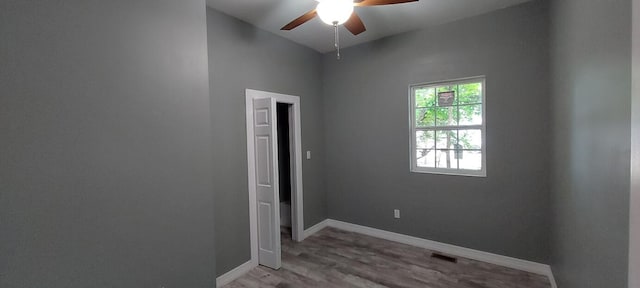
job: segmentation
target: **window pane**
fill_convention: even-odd
[[[480,151],[474,151],[464,150],[460,155],[460,159],[458,159],[459,163],[459,168],[461,169],[472,170],[481,170],[482,168],[482,152]]]
[[[456,158],[456,154],[454,150],[438,150],[438,152],[436,156],[436,168],[440,168],[457,169],[458,167],[458,161]]]
[[[457,131],[455,130],[437,130],[436,133],[436,148],[439,149],[453,149],[455,148],[455,144],[457,144]]]
[[[458,111],[455,106],[451,106],[453,107],[440,108],[436,108],[436,125],[439,126],[457,126],[458,124]]]
[[[416,163],[418,167],[433,168],[435,167],[435,149],[417,149],[416,152]]]
[[[475,105],[463,105],[459,106],[459,125],[482,125],[483,118],[482,115],[482,104]]]
[[[437,98],[437,94],[441,92],[448,92],[453,91],[454,93],[454,98],[453,105],[457,105],[458,101],[458,92],[457,85],[450,85],[448,86],[443,86],[437,87],[436,92],[435,98],[435,103],[438,104]]]
[[[474,83],[462,84],[458,85],[458,103],[463,104],[473,104],[482,102],[482,82]]]
[[[435,148],[434,133],[434,131],[416,131],[416,148]]]
[[[421,108],[415,110],[416,116],[416,126],[421,127],[431,127],[435,126],[435,112],[436,114],[435,108]]]
[[[459,144],[459,149],[482,149],[482,131],[479,129],[470,129],[468,130],[459,130],[459,136],[457,144]]]
[[[430,107],[435,106],[436,97],[435,96],[435,90],[432,86],[431,88],[421,88],[415,89],[415,103],[416,107]]]

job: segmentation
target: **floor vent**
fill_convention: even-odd
[[[458,259],[454,257],[449,256],[437,253],[433,253],[432,252],[431,257],[436,259],[453,263],[457,263]]]

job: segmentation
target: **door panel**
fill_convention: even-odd
[[[273,157],[271,157],[270,147],[270,138],[263,136],[256,136],[256,153],[257,173],[256,177],[258,186],[270,187],[271,183],[271,175],[270,162]]]
[[[279,196],[277,161],[276,113],[276,101],[272,98],[264,98],[262,99],[254,99],[254,131],[256,171],[256,182],[258,221],[259,264],[278,270],[281,266],[281,261],[279,204]]]
[[[265,251],[269,252],[273,252],[274,250],[272,239],[272,228],[271,224],[272,220],[271,218],[272,208],[269,203],[259,203],[259,217],[264,219],[264,225],[260,225],[260,230],[261,228],[260,234],[266,237],[260,237],[260,247]]]

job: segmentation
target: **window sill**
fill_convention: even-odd
[[[424,168],[420,169],[416,168],[412,168],[410,172],[414,173],[427,174],[443,175],[454,176],[473,177],[486,178],[486,171],[462,170],[449,171],[438,169],[432,169]]]

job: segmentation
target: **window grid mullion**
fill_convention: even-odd
[[[456,133],[456,143],[454,147],[454,155],[456,159],[456,164],[457,169],[460,169],[460,158],[458,154],[458,147],[460,147],[459,140],[459,134],[460,130],[457,130]]]
[[[484,131],[484,127],[481,125],[464,125],[460,126],[433,126],[425,127],[415,126],[414,128],[415,130],[424,131],[446,130],[480,130]]]
[[[469,106],[480,105],[483,103],[481,102],[473,102],[471,103],[458,103],[457,106]],[[417,104],[415,105],[415,109],[419,109],[436,108],[441,106],[437,106],[437,102],[436,104],[435,102],[433,106],[417,106]],[[482,97],[481,95],[480,97]]]

